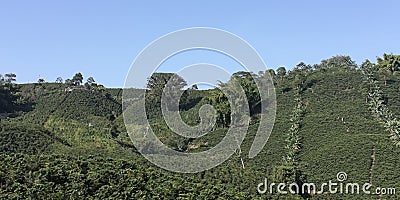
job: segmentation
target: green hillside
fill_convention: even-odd
[[[125,130],[122,113],[122,89],[106,89],[95,86],[72,86],[65,83],[50,83],[15,85],[11,93],[4,85],[0,91],[1,113],[9,113],[0,120],[0,199],[219,199],[400,199],[399,194],[384,195],[350,194],[327,194],[328,188],[324,189],[323,194],[306,193],[302,195],[258,193],[257,186],[267,178],[269,182],[304,183],[314,183],[318,186],[331,180],[337,182],[337,174],[344,171],[348,176],[346,182],[363,184],[371,183],[373,187],[400,188],[400,147],[396,146],[398,126],[388,126],[388,121],[398,123],[396,116],[400,116],[400,68],[390,56],[371,64],[372,76],[382,93],[375,111],[372,106],[374,100],[369,93],[374,90],[366,77],[365,68],[356,65],[347,56],[335,56],[316,65],[300,64],[287,73],[279,69],[272,73],[276,89],[277,105],[276,119],[272,133],[265,147],[256,157],[251,159],[247,156],[259,126],[259,114],[257,108],[259,97],[252,80],[240,73],[240,81],[245,90],[252,108],[251,124],[245,139],[241,146],[241,154],[235,153],[228,161],[208,171],[192,174],[173,173],[155,166],[138,153]],[[187,90],[180,101],[181,118],[188,124],[193,125],[200,123],[199,110],[202,105],[211,104],[218,109],[216,117],[218,122],[210,133],[200,138],[184,138],[172,132],[162,118],[159,93],[150,87],[146,94],[146,107],[150,125],[160,140],[173,149],[184,152],[198,152],[210,149],[221,141],[229,128],[226,117],[230,115],[224,97],[218,89],[206,90]],[[384,117],[392,113],[393,117]],[[376,115],[379,110],[383,115]],[[257,78],[265,77],[259,74]]]

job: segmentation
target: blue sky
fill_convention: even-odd
[[[398,11],[400,7],[400,1],[392,0],[372,1],[368,0],[358,1],[346,1],[342,0],[328,1],[311,0],[299,1],[242,1],[238,3],[231,1],[79,1],[73,0],[63,1],[0,1],[0,74],[16,72],[18,83],[35,82],[40,77],[52,83],[57,77],[70,78],[77,72],[82,72],[85,77],[92,76],[99,82],[108,87],[122,87],[131,63],[134,59],[150,42],[170,32],[191,27],[212,27],[232,32],[249,42],[260,54],[269,68],[275,69],[279,66],[285,66],[289,69],[301,61],[312,64],[335,55],[349,55],[360,64],[366,58],[373,60],[384,53],[400,54],[400,31]],[[165,64],[165,70],[174,70],[176,66],[205,59],[209,62],[221,62],[222,58],[193,53],[192,56],[183,56]]]

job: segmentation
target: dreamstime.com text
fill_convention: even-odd
[[[263,194],[268,192],[271,194],[313,194],[311,195],[320,194],[359,194],[361,193],[375,195],[396,195],[396,188],[384,187],[373,187],[373,185],[369,183],[360,184],[358,183],[349,183],[345,182],[347,179],[347,174],[343,172],[339,172],[337,175],[337,182],[330,180],[327,182],[320,184],[318,188],[316,183],[304,183],[300,185],[296,183],[287,184],[285,183],[272,183],[268,184],[268,180],[266,177],[264,183],[259,183],[257,187],[258,193]]]

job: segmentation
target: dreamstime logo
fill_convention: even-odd
[[[219,52],[233,59],[243,67],[243,71],[253,72],[266,71],[266,67],[259,55],[249,44],[234,34],[222,30],[211,28],[191,28],[170,33],[156,40],[146,47],[136,58],[132,64],[127,76],[123,92],[123,113],[125,125],[132,141],[139,152],[148,160],[158,166],[170,171],[186,173],[195,173],[213,168],[227,160],[240,146],[246,135],[250,118],[248,102],[244,90],[237,81],[229,81],[225,86],[220,88],[228,99],[231,110],[231,122],[230,127],[222,141],[209,150],[197,153],[189,153],[179,152],[169,148],[158,139],[148,121],[145,106],[146,90],[133,88],[142,88],[147,82],[147,78],[151,76],[164,61],[180,53],[191,50],[207,50]],[[210,105],[204,105],[199,109],[200,125],[190,126],[183,122],[179,113],[179,100],[183,92],[175,87],[171,78],[164,88],[161,101],[162,114],[169,128],[178,135],[191,138],[198,138],[210,132],[215,122],[215,109]],[[261,107],[260,124],[249,153],[249,158],[253,158],[262,150],[270,135],[275,121],[276,103],[275,89],[269,73],[265,73],[263,78],[253,77],[257,85],[261,100]],[[207,78],[207,76],[217,76],[222,80],[230,75],[221,67],[206,63],[196,63],[174,73],[184,78],[188,76],[195,77],[195,81],[191,84],[201,83],[211,84]],[[206,74],[206,77],[199,77],[200,74]]]
[[[337,179],[339,182],[343,182],[343,181],[347,180],[347,174],[344,172],[340,172],[338,173],[337,174]]]
[[[347,174],[344,172],[338,172],[336,178],[338,182],[330,180],[327,182],[321,184],[318,189],[317,184],[313,183],[303,183],[300,185],[294,182],[289,184],[285,183],[272,183],[268,184],[268,180],[269,179],[265,178],[264,183],[259,183],[257,187],[258,193],[263,194],[268,192],[271,194],[277,193],[280,194],[289,194],[287,193],[296,194],[314,194],[312,195],[321,194],[359,194],[362,192],[363,194],[386,195],[396,195],[396,188],[389,188],[377,187],[371,193],[371,188],[373,185],[369,183],[360,184],[358,183],[346,183],[347,178]]]

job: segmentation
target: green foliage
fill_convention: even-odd
[[[0,74],[0,86],[3,86],[5,82],[5,80],[2,74]]]
[[[47,130],[39,126],[25,124],[4,122],[0,122],[0,153],[18,153],[35,154],[39,154],[46,151],[49,145],[53,143],[56,139],[54,135]]]
[[[318,68],[323,69],[337,68],[338,69],[345,69],[350,68],[348,69],[353,69],[357,68],[357,64],[352,60],[350,56],[338,55],[339,56],[334,56],[331,58],[324,60],[323,59],[318,67]]]
[[[302,125],[302,118],[301,120],[304,110],[304,106],[301,97],[300,91],[298,91],[295,96],[295,107],[293,108],[292,115],[290,119],[290,121],[292,124],[290,128],[287,133],[286,144],[285,148],[287,149],[287,154],[285,158],[284,156],[284,164],[289,165],[289,166],[293,165],[297,162],[297,158],[296,157],[299,152],[301,148],[301,137],[299,134],[300,129]]]
[[[9,90],[5,90],[1,88],[0,89],[0,113],[6,113],[11,112],[14,110],[15,104],[15,99],[16,101],[15,95],[12,94]]]
[[[284,77],[285,77],[287,72],[285,67],[282,66],[280,67],[275,71],[277,71],[277,75],[280,81],[282,82]]]
[[[6,74],[4,78],[3,75],[0,74],[0,113],[9,112],[11,111],[14,106],[13,100],[14,102],[15,98],[12,93],[12,87],[9,87],[12,85],[10,85],[12,81],[15,81],[15,78],[12,78],[11,74]],[[11,75],[11,79],[10,77]]]
[[[211,91],[210,95],[206,97],[209,104],[214,106],[215,109],[217,113],[216,114],[216,122],[218,127],[227,127],[230,125],[231,121],[231,112],[230,105],[228,99],[224,93],[218,89],[216,89]]]
[[[400,147],[400,122],[393,114],[385,104],[383,93],[374,77],[374,65],[368,61],[363,64],[363,72],[365,75],[369,88],[368,98],[369,102],[369,108],[374,115],[381,121],[386,129],[390,134],[390,138],[396,146]],[[386,78],[385,80],[385,86],[386,84]],[[385,58],[387,57],[385,53]]]
[[[377,66],[378,68],[382,68],[393,73],[397,71],[400,71],[400,55],[386,54],[385,55],[384,53],[383,58],[378,57],[377,60]]]
[[[241,102],[240,95],[235,94],[239,92],[235,87],[235,83],[239,83],[246,96],[249,107],[250,115],[254,116],[260,113],[261,99],[259,91],[255,79],[259,79],[264,78],[263,72],[258,75],[251,72],[240,71],[233,74],[228,82],[229,83],[220,83],[218,89],[211,90],[210,95],[206,97],[208,103],[214,106],[217,112],[216,116],[217,124],[221,127],[228,127],[231,123],[231,115],[235,114],[231,112],[231,106],[228,97],[224,94],[223,89],[226,92],[230,92],[231,100],[237,103]],[[240,104],[235,106],[245,106]],[[271,73],[268,70],[267,73]]]
[[[68,94],[68,98],[65,98],[61,103],[57,110],[53,112],[54,115],[68,119],[82,120],[87,121],[87,116],[98,116],[110,118],[110,119],[121,113],[121,104],[113,99],[108,95],[97,91],[85,90],[75,90]]]
[[[5,74],[5,78],[4,80],[6,84],[13,84],[16,80],[16,74],[12,73],[7,73],[9,74]]]
[[[83,82],[83,75],[81,73],[77,73],[73,76],[72,80],[71,80],[74,85],[81,85]]]
[[[232,189],[234,184],[225,182],[234,177],[220,177],[218,173],[212,173],[189,175],[183,175],[171,173],[152,167],[144,166],[143,163],[126,160],[97,157],[78,158],[62,155],[35,155],[29,156],[21,154],[8,155],[0,154],[0,172],[1,176],[0,183],[1,187],[0,194],[0,198],[5,199],[11,199],[15,198],[24,199],[30,198],[37,199],[61,199],[65,198],[80,199],[176,199],[199,198],[203,199],[208,198],[240,199],[248,198],[249,193]],[[206,180],[199,178],[202,175]],[[242,177],[237,177],[239,181]]]
[[[317,65],[300,64],[290,72],[278,68],[276,77],[277,109],[275,125],[267,144],[257,157],[250,160],[247,156],[258,129],[257,106],[260,102],[258,92],[250,73],[242,72],[236,74],[231,78],[239,81],[245,92],[251,109],[252,122],[238,152],[218,167],[197,174],[182,174],[169,172],[158,168],[138,154],[126,132],[121,107],[122,89],[105,89],[85,88],[81,86],[70,86],[71,90],[64,90],[68,85],[60,83],[50,83],[14,85],[14,99],[6,100],[16,106],[27,104],[32,105],[17,118],[3,119],[0,123],[1,150],[0,157],[0,199],[216,199],[376,199],[380,197],[369,195],[299,195],[257,194],[257,185],[266,179],[288,183],[295,182],[300,185],[304,182],[322,183],[335,179],[338,172],[342,171],[348,173],[349,181],[360,183],[371,182],[375,186],[400,188],[399,165],[400,149],[395,147],[388,138],[387,123],[383,123],[370,113],[368,102],[391,111],[391,116],[400,115],[400,101],[398,97],[400,79],[395,73],[382,77],[374,64],[372,77],[377,88],[362,80],[365,65],[358,69],[350,57],[339,56],[323,61]],[[200,122],[199,109],[206,104],[212,104],[217,111],[217,123],[211,132],[200,138],[184,138],[172,132],[167,126],[161,115],[160,96],[148,90],[146,96],[146,109],[151,127],[161,141],[173,149],[187,153],[201,152],[212,148],[224,138],[229,126],[232,113],[226,96],[218,89],[206,90],[186,90],[178,108],[181,116],[187,124],[196,125]],[[365,101],[368,94],[377,94],[378,101]],[[398,199],[398,194],[382,198]],[[261,79],[268,71],[254,76]],[[132,99],[124,110],[136,102]],[[281,161],[283,157],[289,158],[286,163]],[[9,89],[2,86],[2,92]]]
[[[305,177],[303,173],[299,170],[297,166],[289,165],[281,165],[276,167],[275,166],[273,173],[273,181],[276,183],[285,183],[288,185],[292,183],[296,183],[300,188],[305,181]]]
[[[60,83],[58,84],[63,83],[63,81],[62,77],[57,77],[56,81],[54,82],[56,83]]]
[[[172,73],[153,73],[148,79],[147,84],[147,88],[149,89],[155,94],[161,95],[162,92],[169,81],[171,85],[171,86],[175,87],[178,89],[182,89],[187,84],[185,80],[183,78],[176,74]]]
[[[46,82],[45,81],[43,78],[39,78],[38,81],[39,84]]]

